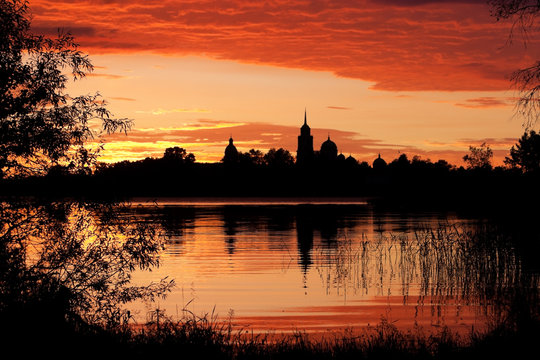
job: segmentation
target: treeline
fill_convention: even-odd
[[[297,164],[290,152],[284,149],[271,149],[266,153],[253,149],[245,153],[241,152],[231,161],[223,160],[217,163],[198,163],[194,155],[179,147],[167,148],[161,158],[148,158],[137,161],[125,161],[109,164],[99,164],[92,170],[81,171],[81,167],[53,166],[45,176],[5,179],[0,182],[0,195],[59,196],[82,196],[110,198],[155,197],[224,197],[235,196],[266,197],[366,197],[403,204],[467,207],[474,206],[493,207],[523,205],[539,200],[536,189],[540,175],[540,135],[532,131],[526,133],[510,151],[504,166],[494,167],[490,164],[493,154],[489,146],[471,147],[464,159],[466,166],[457,167],[444,160],[433,161],[403,154],[388,163],[379,157],[371,164],[340,155],[331,160],[316,155],[311,163]]]
[[[499,204],[533,199],[540,171],[527,159],[527,167],[521,166],[519,149],[526,147],[520,142],[513,149],[505,167],[491,167],[492,152],[486,144],[472,150],[464,158],[468,166],[457,167],[444,160],[433,162],[428,159],[402,154],[388,163],[379,157],[371,164],[340,156],[331,161],[315,158],[311,164],[298,165],[290,152],[284,149],[271,149],[266,153],[253,149],[245,153],[239,153],[236,162],[197,163],[194,155],[179,147],[167,148],[161,158],[148,158],[137,161],[124,161],[111,164],[98,164],[93,172],[71,172],[69,167],[53,166],[46,176],[4,180],[1,187],[2,195],[74,196],[129,197],[157,197],[164,196],[197,197],[215,196],[294,197],[310,196],[371,197],[397,202],[422,203],[429,202],[446,206],[450,202],[462,206],[473,203],[487,205],[495,202]],[[533,133],[526,135],[536,141],[540,135]]]

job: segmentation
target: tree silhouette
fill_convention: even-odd
[[[397,159],[393,160],[390,164],[390,166],[398,170],[405,170],[409,168],[411,164],[411,163],[406,154],[401,154]]]
[[[165,162],[169,162],[177,164],[191,164],[195,162],[195,157],[193,153],[187,153],[186,149],[176,146],[171,148],[167,148],[164,153],[163,159]]]
[[[166,280],[143,287],[130,284],[131,274],[135,269],[148,269],[158,265],[163,243],[159,232],[148,223],[131,222],[131,218],[117,216],[122,206],[117,205],[63,201],[56,203],[25,200],[10,198],[0,202],[0,335],[3,340],[26,337],[33,342],[42,338],[57,339],[74,327],[113,327],[128,320],[130,315],[123,305],[130,301],[143,298],[151,299],[165,294],[174,283]],[[98,149],[89,149],[87,142],[96,138],[103,132],[126,131],[132,126],[129,120],[111,118],[99,95],[72,97],[65,93],[68,77],[66,71],[75,79],[79,79],[92,69],[90,59],[79,51],[71,34],[60,33],[54,40],[30,33],[28,2],[19,0],[2,0],[0,4],[0,177],[34,174],[42,174],[49,169],[62,173],[83,171],[95,162]],[[100,120],[102,130],[94,130],[90,124],[94,120]]]
[[[280,148],[278,149],[272,148],[263,156],[268,166],[273,167],[281,168],[286,167],[290,167],[294,165],[294,158],[287,149]]]
[[[524,172],[538,172],[540,169],[540,134],[537,134],[534,130],[529,132],[525,132],[519,140],[517,144],[510,149],[510,157],[506,157],[505,162],[509,166],[520,169]]]
[[[147,269],[159,265],[159,253],[163,247],[163,238],[156,227],[147,223],[133,223],[126,217],[119,216],[123,210],[121,206],[108,206],[101,204],[86,204],[66,201],[43,205],[24,202],[7,202],[0,204],[0,218],[2,225],[0,232],[0,318],[3,327],[21,322],[23,327],[28,325],[25,320],[39,323],[46,320],[49,331],[57,331],[59,326],[66,323],[74,325],[97,325],[105,328],[117,326],[129,320],[129,313],[123,305],[135,299],[144,298],[151,299],[165,294],[175,282],[167,280],[145,286],[130,285],[131,274],[136,268]]]
[[[79,51],[73,37],[68,33],[59,32],[55,39],[35,35],[30,32],[28,1],[8,0],[0,2],[0,177],[10,176],[19,174],[42,173],[52,165],[64,164],[73,169],[79,169],[87,167],[95,161],[100,145],[90,149],[86,142],[98,138],[102,132],[110,133],[118,130],[127,131],[131,126],[131,120],[112,118],[99,94],[72,97],[64,92],[69,79],[66,72],[75,80],[83,78],[93,67],[87,55]],[[101,130],[95,130],[89,125],[92,120],[100,120]]]
[[[536,63],[526,68],[520,69],[514,72],[511,77],[515,87],[519,91],[519,96],[517,102],[517,113],[523,116],[525,128],[529,128],[538,122],[540,114],[540,61],[536,61]],[[532,28],[538,26],[538,18],[540,14],[540,1],[536,0],[489,0],[488,3],[491,7],[491,14],[496,17],[498,21],[502,19],[508,19],[513,21],[512,29],[510,35],[510,39],[512,39],[515,28],[523,32],[525,41],[527,37],[527,32]]]
[[[241,165],[248,166],[262,166],[266,164],[265,160],[264,155],[260,150],[250,149],[249,152],[243,153],[239,153],[239,160]]]
[[[481,143],[480,147],[476,147],[472,146],[469,147],[470,153],[464,156],[463,159],[468,165],[468,169],[484,169],[488,170],[492,168],[491,161],[493,156],[493,152],[489,146],[485,143]]]

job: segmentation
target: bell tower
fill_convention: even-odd
[[[298,136],[297,160],[297,164],[303,164],[310,163],[313,159],[314,155],[313,146],[313,137],[310,132],[310,128],[307,124],[307,112],[305,109],[304,118],[304,123],[300,130],[300,136]]]

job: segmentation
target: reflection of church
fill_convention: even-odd
[[[297,163],[302,164],[310,163],[314,159],[316,154],[313,148],[313,137],[310,132],[310,128],[307,124],[307,115],[305,111],[304,118],[304,123],[301,129],[301,133],[298,137]],[[318,153],[318,158],[323,161],[331,162],[337,160],[339,156],[343,157],[343,155],[338,155],[337,145],[328,137],[328,139],[322,143],[320,150]]]

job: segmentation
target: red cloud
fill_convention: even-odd
[[[85,76],[92,77],[98,77],[115,80],[119,79],[123,79],[127,77],[126,76],[114,74],[96,73],[90,73]]]
[[[463,103],[456,103],[455,105],[460,107],[471,108],[488,108],[503,107],[512,106],[515,99],[511,98],[506,98],[484,97],[468,99]]]
[[[352,109],[348,107],[336,106],[327,106],[328,109],[341,110],[350,110]]]
[[[308,2],[299,0],[268,2],[256,2],[244,0],[217,1],[203,0],[189,2],[168,0],[153,2],[137,0],[87,2],[80,0],[31,0],[34,17],[34,29],[50,33],[52,28],[61,27],[73,30],[84,49],[94,53],[149,52],[183,55],[204,55],[220,59],[321,71],[330,71],[340,76],[360,79],[373,82],[373,88],[384,90],[506,90],[509,86],[506,76],[524,62],[521,46],[504,47],[508,34],[508,24],[495,23],[483,1],[383,1],[356,1]],[[530,51],[538,51],[538,34],[534,32],[530,34]]]

